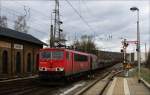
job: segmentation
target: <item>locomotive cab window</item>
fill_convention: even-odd
[[[46,59],[51,60],[49,59],[56,60],[62,60],[64,55],[64,52],[62,51],[44,51],[40,53],[40,59]]]
[[[63,59],[64,52],[60,51],[56,51],[52,52],[52,59],[54,59],[58,60]]]
[[[44,51],[40,53],[40,58],[43,59],[50,59],[51,57],[51,52],[45,51]]]

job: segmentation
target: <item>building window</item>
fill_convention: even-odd
[[[21,71],[21,56],[20,52],[17,52],[16,57],[16,73],[20,73]]]
[[[74,54],[74,60],[80,62],[84,62],[88,61],[88,56],[79,54]]]
[[[2,73],[4,73],[4,74],[8,73],[8,53],[5,49],[5,51],[3,51],[2,56]]]
[[[32,61],[31,63],[32,60],[31,59],[31,53],[28,53],[27,58],[27,72],[31,72],[32,65]]]

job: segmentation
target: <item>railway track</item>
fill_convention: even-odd
[[[61,86],[57,86],[45,85],[41,84],[39,85],[35,80],[37,79],[27,79],[23,80],[9,81],[4,82],[0,82],[0,95],[48,95],[46,94],[50,95],[52,95],[50,94],[54,91],[58,91],[57,90],[62,87],[62,84]]]
[[[86,95],[85,92],[86,94],[88,90],[89,92],[89,88],[90,90],[93,86],[106,77],[110,75],[108,74],[111,72],[105,74],[101,77],[100,77],[92,82],[88,85],[73,95]]]
[[[79,82],[70,83],[69,85],[68,83],[64,85],[55,86],[49,85],[50,86],[36,85],[40,83],[35,83],[35,79],[26,79],[24,80],[15,81],[9,82],[0,82],[0,95],[59,95],[61,92],[63,88],[64,90],[64,92],[67,88],[71,88],[71,86],[72,84],[76,84]],[[95,77],[94,78],[90,78],[86,80],[83,79],[82,81],[86,82],[87,84],[91,84],[87,86],[83,89],[81,90],[80,88],[80,91],[76,91],[75,95],[85,95],[83,94],[87,92],[85,91],[87,91],[98,82],[103,79],[109,76],[110,75],[110,71],[114,70],[112,69],[114,68],[110,68],[102,70],[101,70],[95,73]],[[70,94],[67,94],[68,95],[74,95],[74,93],[72,94],[68,93]],[[63,94],[65,95],[67,95],[65,94]]]
[[[22,92],[27,91],[31,89],[36,88],[35,84],[34,86],[32,82],[34,80],[32,79],[24,79],[22,80],[8,81],[4,82],[0,82],[0,87],[1,85],[0,90],[0,95],[19,95],[16,93],[22,93],[20,92],[24,93]]]
[[[101,77],[97,79],[90,84],[85,87],[73,95],[103,95],[103,93],[105,90],[107,86],[108,86],[112,79],[114,77],[119,73],[123,71],[118,71],[120,72],[115,72],[115,74],[109,73],[107,73]],[[94,86],[98,84],[100,86],[99,82],[100,83],[101,81],[101,86],[102,88]],[[94,89],[96,89],[99,88],[97,92],[93,92],[93,88]],[[95,91],[97,90],[94,90]]]
[[[108,86],[112,79],[114,77],[118,74],[122,72],[122,70],[116,71],[113,70],[113,68],[110,69],[113,71],[104,74],[92,82],[91,83],[80,90],[78,91],[74,94],[72,95],[102,95],[106,88]],[[98,90],[96,89],[99,88]]]

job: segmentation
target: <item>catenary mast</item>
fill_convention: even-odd
[[[50,31],[51,29],[50,38],[50,47],[63,47],[64,45],[65,40],[62,38],[62,33],[63,31],[60,27],[63,22],[61,21],[60,20],[59,4],[59,0],[55,0],[55,8],[53,12],[54,14],[54,24],[51,23],[51,27]]]

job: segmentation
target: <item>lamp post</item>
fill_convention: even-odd
[[[141,56],[140,52],[141,54],[140,47],[140,37],[139,24],[139,9],[137,7],[133,7],[129,9],[134,12],[135,11],[137,11],[137,50],[136,48],[137,53],[138,67],[138,82],[140,82],[140,66],[141,60]]]

